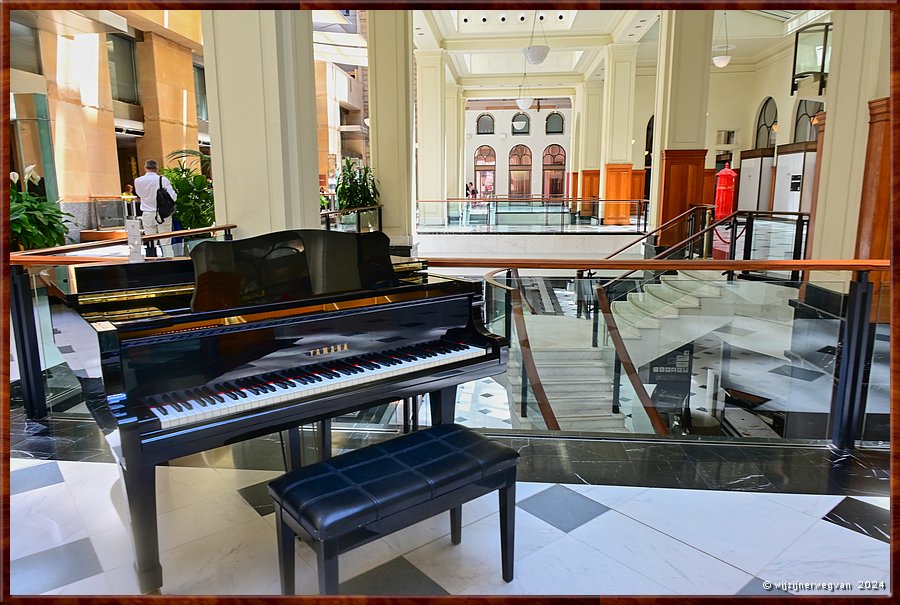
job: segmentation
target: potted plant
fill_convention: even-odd
[[[17,173],[10,173],[10,203],[9,226],[11,250],[16,251],[54,247],[66,244],[68,230],[67,223],[72,223],[73,215],[62,211],[57,204],[47,201],[43,196],[26,191],[22,191],[17,188],[19,178]],[[33,174],[26,180],[37,182]]]
[[[175,219],[182,229],[193,229],[211,226],[215,219],[215,213],[212,183],[206,176],[185,165],[183,161],[179,161],[175,167],[163,168],[160,172],[171,182],[176,194],[176,208]]]
[[[338,210],[343,210],[374,206],[378,205],[379,193],[376,180],[369,166],[356,164],[352,159],[345,158],[342,167],[336,178],[336,194]]]

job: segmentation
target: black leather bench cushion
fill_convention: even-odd
[[[456,424],[446,424],[419,431],[380,443],[368,446],[291,472],[269,483],[269,492],[276,501],[316,539],[330,539],[494,474],[515,466],[519,453],[513,449],[486,438],[467,428]]]

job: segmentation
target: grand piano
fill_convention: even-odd
[[[172,459],[330,418],[380,404],[428,393],[433,423],[452,422],[458,384],[505,372],[509,343],[484,329],[478,283],[418,272],[414,263],[394,263],[388,255],[388,238],[380,232],[356,234],[297,229],[228,242],[204,242],[191,251],[192,284],[184,260],[82,269],[78,275],[80,291],[70,286],[67,301],[95,330],[101,355],[102,389],[86,397],[91,412],[103,430],[121,468],[130,514],[138,577],[142,593],[157,592],[164,585],[158,551],[155,467]]]

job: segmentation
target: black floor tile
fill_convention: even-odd
[[[824,373],[797,367],[785,364],[769,370],[770,373],[777,374],[810,382],[824,375]]]
[[[534,495],[524,499],[518,503],[518,507],[565,532],[569,532],[611,509],[564,486],[555,485]]]
[[[10,561],[9,566],[10,594],[32,595],[39,594],[101,573],[103,570],[90,540],[86,538]]]
[[[890,511],[869,503],[849,497],[843,500],[828,513],[823,519],[827,521],[888,543],[890,543]]]
[[[339,591],[341,595],[408,595],[431,596],[445,596],[450,595],[447,591],[403,557],[399,557],[377,567],[340,584]]]
[[[268,481],[264,481],[253,485],[238,489],[238,493],[253,507],[260,516],[264,516],[275,512],[274,503],[267,489]]]
[[[64,480],[56,462],[49,462],[51,463],[40,464],[10,472],[10,495],[12,495],[63,482]]]

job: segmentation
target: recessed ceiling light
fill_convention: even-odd
[[[482,20],[483,23],[486,23],[488,19],[486,18],[488,17],[483,16],[481,20]]]
[[[644,23],[648,20],[644,19],[639,20],[640,23]]]
[[[638,29],[642,27],[641,25],[636,25],[635,28]]]
[[[628,35],[629,37],[633,37],[634,35],[633,33],[629,33]]]
[[[468,23],[468,18],[463,18],[463,22],[466,23]]]
[[[564,19],[564,15],[563,14],[559,14],[558,17],[559,20],[563,20]]]

